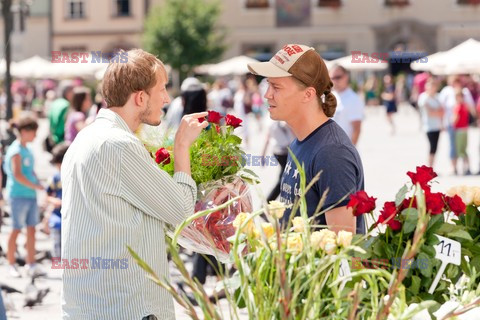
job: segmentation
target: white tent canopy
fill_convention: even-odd
[[[21,61],[13,65],[12,66],[12,72],[11,72],[14,77],[23,78],[46,78],[52,71],[52,63],[49,61],[36,55]]]
[[[352,62],[352,55],[340,58],[326,62],[327,68],[330,68],[335,65],[339,65],[350,71],[365,71],[369,70],[374,71],[380,71],[384,70],[388,68],[388,63],[384,63],[380,62],[376,63],[365,63],[361,62],[361,63]]]
[[[205,73],[214,76],[241,75],[249,73],[248,69],[247,64],[252,63],[258,62],[258,60],[242,55],[221,62],[216,64],[208,65],[203,65],[196,68],[196,71],[200,73]]]
[[[411,66],[413,70],[425,71],[429,71],[435,74],[451,74],[474,73],[480,73],[480,42],[471,38],[447,51],[435,53],[435,54],[428,56],[428,63],[412,63]]]

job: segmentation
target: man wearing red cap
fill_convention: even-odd
[[[360,233],[365,233],[365,224],[362,216],[354,217],[351,210],[345,207],[349,200],[349,195],[364,188],[363,169],[359,154],[344,131],[331,119],[336,109],[336,100],[331,91],[332,85],[326,65],[318,53],[312,47],[296,44],[288,44],[276,53],[270,61],[248,64],[249,69],[252,73],[266,77],[269,84],[265,97],[268,101],[270,116],[273,120],[286,121],[296,137],[290,146],[291,150],[305,169],[307,184],[321,171],[320,178],[306,194],[308,216],[312,216],[319,212],[325,213],[318,216],[317,223],[323,225],[334,231],[344,230]],[[281,201],[288,205],[293,204],[299,194],[300,176],[299,171],[290,155],[289,155],[281,184]],[[287,209],[283,219],[288,221],[292,209]],[[326,191],[325,202],[320,201]]]

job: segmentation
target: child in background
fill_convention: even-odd
[[[453,125],[455,132],[455,141],[457,158],[463,158],[464,165],[463,167],[463,171],[466,175],[470,175],[469,165],[469,161],[468,156],[466,151],[467,147],[468,139],[469,115],[468,107],[464,101],[462,91],[458,91],[456,94],[456,104],[453,110]],[[455,166],[455,173],[458,174],[458,170]]]
[[[28,113],[20,114],[19,120],[14,125],[16,132],[17,138],[8,148],[5,158],[4,169],[7,177],[6,190],[7,197],[11,206],[11,212],[13,227],[8,240],[7,258],[10,265],[10,274],[15,277],[21,277],[15,262],[16,243],[17,237],[23,227],[27,227],[27,235],[26,248],[27,252],[26,263],[27,261],[26,269],[29,276],[43,274],[36,264],[35,257],[35,227],[38,222],[39,217],[37,203],[36,190],[43,190],[34,172],[34,159],[33,154],[27,146],[30,143],[35,139],[38,124],[35,118]]]
[[[66,143],[61,143],[54,147],[52,151],[53,158],[52,158],[51,162],[58,170],[50,180],[47,190],[47,202],[54,208],[49,212],[48,223],[50,231],[50,235],[53,241],[52,257],[57,258],[61,257],[61,214],[62,194],[61,175],[60,170],[63,159],[69,145]]]

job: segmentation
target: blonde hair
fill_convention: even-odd
[[[155,56],[141,49],[134,49],[126,52],[121,50],[118,55],[127,57],[127,62],[111,61],[105,73],[102,85],[102,93],[108,107],[121,107],[126,104],[131,94],[136,92],[143,91],[149,92],[156,85],[158,72],[160,71],[163,78],[167,81],[168,77],[163,63]]]

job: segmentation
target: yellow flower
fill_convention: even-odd
[[[278,201],[270,201],[268,205],[268,211],[270,214],[278,219],[282,218],[286,207],[285,206],[282,202]]]
[[[242,212],[237,215],[237,216],[233,222],[233,225],[235,229],[239,229],[246,220],[250,217],[249,213]],[[240,231],[244,233],[253,234],[254,232],[254,224],[252,219],[250,219],[247,224],[247,225]]]
[[[475,191],[473,200],[473,204],[476,206],[480,206],[480,187],[475,187]]]
[[[274,229],[272,224],[270,223],[265,223],[265,222],[261,224],[262,228],[264,233],[267,238],[267,239],[271,237],[274,233]]]
[[[296,217],[292,220],[294,231],[297,232],[304,232],[305,228],[305,220],[301,217]]]
[[[347,231],[342,230],[338,232],[337,239],[337,243],[339,246],[348,247],[351,243],[353,235],[352,233]]]
[[[293,234],[289,234],[287,241],[287,250],[292,253],[295,254],[296,254],[300,253],[303,249],[303,241],[301,235],[302,234],[296,233],[291,233]]]

